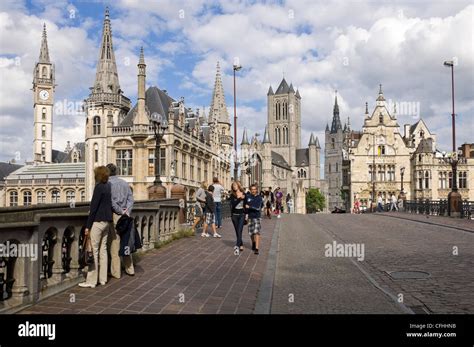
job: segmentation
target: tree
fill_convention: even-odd
[[[306,198],[306,207],[307,213],[313,213],[324,210],[325,205],[325,198],[323,194],[321,193],[319,189],[311,188],[307,191]]]

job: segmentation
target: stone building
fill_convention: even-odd
[[[90,199],[94,185],[93,171],[94,167],[112,162],[118,166],[118,174],[129,183],[137,200],[148,199],[148,188],[153,185],[155,178],[155,140],[151,115],[155,113],[167,120],[168,127],[165,131],[160,145],[159,164],[161,179],[170,197],[172,188],[176,183],[184,186],[189,196],[202,181],[210,182],[213,176],[217,176],[225,186],[230,186],[230,164],[224,152],[231,147],[230,124],[227,113],[220,74],[219,66],[217,66],[216,80],[210,113],[208,122],[204,114],[185,107],[184,99],[176,100],[169,96],[166,91],[155,86],[146,88],[146,64],[142,47],[138,64],[138,86],[137,103],[132,107],[130,100],[124,95],[120,85],[114,53],[109,13],[106,9],[96,75],[89,97],[83,102],[86,115],[85,155],[86,165],[86,198]]]
[[[320,146],[318,138],[312,134],[307,148],[301,148],[301,97],[299,91],[294,89],[292,84],[288,85],[284,77],[275,93],[270,85],[267,95],[267,123],[262,142],[255,135],[249,142],[247,131],[244,129],[241,145],[242,156],[241,179],[242,183],[246,187],[253,183],[264,189],[280,187],[284,194],[288,193],[293,197],[295,213],[306,213],[305,195],[309,188],[321,188],[320,171]]]
[[[431,133],[423,119],[413,124],[404,124],[402,134],[397,120],[396,105],[393,110],[389,110],[381,86],[374,110],[369,114],[367,102],[362,131],[351,131],[348,124],[342,129],[336,109],[336,102],[332,128],[326,130],[326,165],[328,192],[339,193],[340,200],[330,199],[333,204],[330,208],[335,206],[351,209],[356,198],[360,200],[363,208],[369,208],[371,201],[381,193],[384,203],[388,202],[392,194],[398,197],[401,190],[403,171],[403,187],[407,200],[424,199],[436,200],[446,199],[452,185],[451,167],[445,160],[447,156],[438,150],[436,144],[436,135]],[[463,199],[474,200],[473,174],[474,160],[461,153],[470,152],[466,145],[460,148],[460,156],[458,170],[458,187]],[[342,165],[342,171],[333,165]]]

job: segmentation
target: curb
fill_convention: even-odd
[[[441,227],[458,230],[471,233],[474,233],[474,230],[460,227],[437,223],[423,220],[419,220],[410,218],[404,218],[400,216],[387,214],[385,213],[381,213],[383,214],[377,214],[380,216],[384,216],[393,218],[400,219],[407,221],[407,220],[420,223],[438,226]]]
[[[278,244],[280,228],[281,224],[280,218],[276,223],[267,260],[266,268],[260,286],[253,314],[271,314],[271,305],[273,293],[273,288],[274,282],[277,263]]]

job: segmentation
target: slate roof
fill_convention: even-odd
[[[309,164],[309,149],[307,148],[303,148],[305,149],[296,149],[296,161],[295,165],[299,167],[304,166],[308,166]]]
[[[0,181],[4,181],[7,176],[11,173],[21,168],[23,165],[9,163],[7,162],[0,162]]]
[[[290,87],[286,81],[285,78],[283,78],[280,84],[275,93],[276,94],[288,94],[290,91]]]
[[[288,170],[291,170],[291,168],[287,162],[284,158],[284,157],[277,153],[273,151],[271,152],[272,164],[283,168],[284,168]]]
[[[63,151],[55,150],[53,148],[52,153],[52,157],[51,161],[54,163],[60,163],[64,162],[66,158],[68,155],[69,154]]]
[[[52,178],[56,177],[71,178],[77,178],[75,177],[84,178],[85,176],[85,163],[84,162],[80,163],[65,163],[49,164],[27,165],[23,166],[15,171],[11,173],[9,179],[16,179],[18,178],[25,179],[38,178]]]

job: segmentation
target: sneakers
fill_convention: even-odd
[[[221,238],[221,235],[216,232],[217,233],[214,233],[213,237],[216,238]]]
[[[236,246],[234,246],[234,255],[238,256],[240,253],[239,248]]]
[[[96,286],[97,285],[90,284],[86,282],[82,282],[78,284],[80,287],[85,288],[95,288]]]
[[[209,237],[211,236],[207,233],[201,233],[201,237]]]
[[[258,255],[259,254],[259,250],[257,249],[255,249],[254,252],[255,255]]]
[[[242,252],[244,251],[244,247],[242,246],[241,245],[239,251]]]

